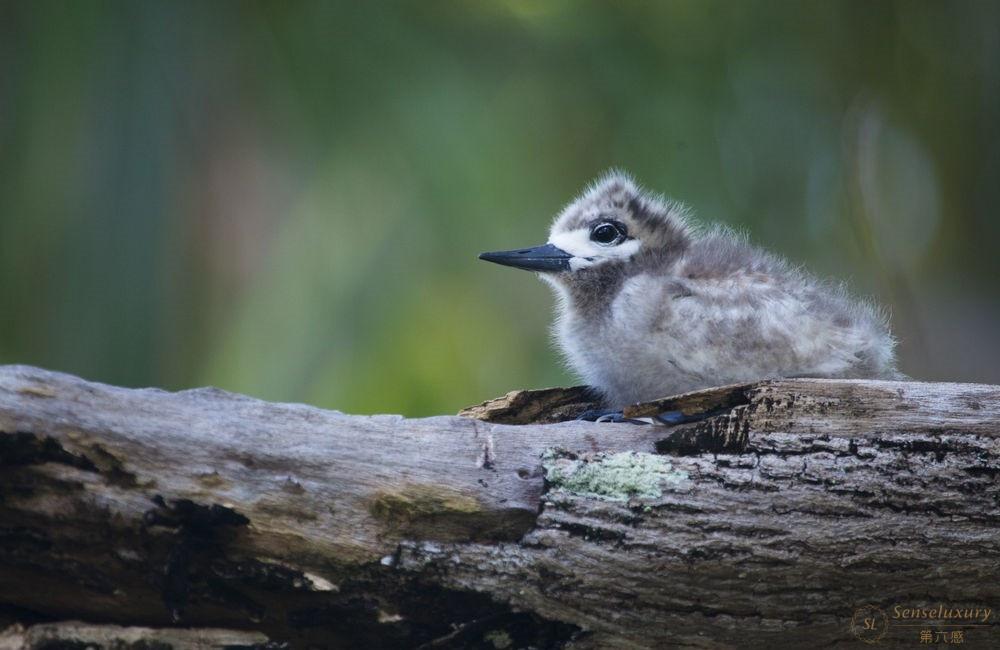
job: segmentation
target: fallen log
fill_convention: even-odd
[[[676,426],[592,423],[502,424],[571,417],[591,399],[582,389],[520,393],[471,409],[467,417],[352,416],[295,404],[273,404],[213,389],[171,392],[117,388],[31,367],[0,366],[0,607],[27,614],[38,625],[72,620],[116,630],[179,627],[264,636],[248,645],[354,647],[755,647],[856,644],[858,638],[915,643],[923,630],[963,631],[966,643],[997,644],[1000,634],[992,609],[1000,605],[1000,386],[836,380],[777,380],[713,389],[629,408],[630,418],[679,409],[690,422]],[[976,610],[977,619],[940,620],[953,611]],[[8,638],[27,638],[31,626],[8,629]],[[936,622],[919,613],[938,606]]]

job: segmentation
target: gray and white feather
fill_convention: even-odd
[[[536,248],[482,254],[483,259],[538,272],[557,294],[556,338],[569,363],[588,384],[600,390],[610,408],[711,386],[778,377],[901,378],[895,364],[893,339],[884,312],[871,302],[853,298],[841,284],[825,281],[748,242],[747,238],[725,227],[696,228],[683,206],[642,190],[625,174],[611,171],[563,209],[553,223],[547,244]]]

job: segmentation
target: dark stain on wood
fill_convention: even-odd
[[[7,467],[27,465],[35,465],[50,462],[58,463],[91,472],[97,472],[98,468],[90,459],[85,456],[68,452],[58,440],[48,436],[38,436],[31,432],[19,431],[8,433],[0,431],[0,467]]]

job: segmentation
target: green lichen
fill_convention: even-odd
[[[686,472],[674,469],[670,461],[659,455],[637,452],[624,452],[609,454],[600,453],[581,456],[550,450],[542,458],[547,480],[552,488],[581,496],[617,501],[623,501],[633,498],[655,499],[662,496],[662,485],[679,483],[689,478]]]
[[[511,647],[513,641],[507,632],[503,630],[494,630],[484,634],[484,639],[489,642],[498,650],[505,650]]]

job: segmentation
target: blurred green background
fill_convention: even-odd
[[[515,388],[573,383],[548,341],[552,302],[548,289],[530,275],[476,261],[478,252],[543,242],[550,218],[594,176],[613,165],[629,170],[645,185],[688,203],[701,218],[746,228],[755,240],[884,302],[892,311],[904,371],[920,378],[1000,383],[1000,218],[1000,3],[995,1],[721,2],[436,1],[412,2],[3,2],[0,9],[0,362],[35,364],[117,384],[178,389],[207,383],[273,400],[302,401],[353,412],[446,413]]]

